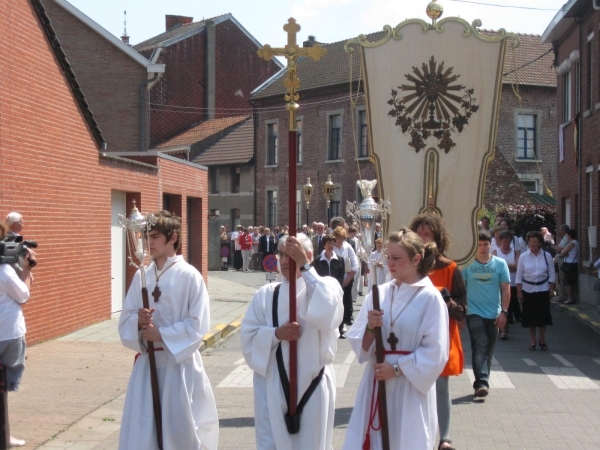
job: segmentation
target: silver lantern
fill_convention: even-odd
[[[121,227],[125,229],[128,253],[128,257],[130,264],[138,268],[142,267],[146,258],[150,253],[147,235],[150,229],[157,221],[152,213],[142,214],[136,206],[135,200],[133,200],[133,207],[129,216],[119,215],[119,223]],[[141,271],[142,281],[142,286],[145,287],[145,270]]]

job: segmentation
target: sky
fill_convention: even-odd
[[[217,1],[191,0],[67,0],[74,6],[117,37],[123,35],[124,23],[123,11],[127,10],[127,30],[132,46],[165,31],[165,14],[192,16],[195,21],[230,13],[261,43],[279,47],[285,45],[286,35],[282,28],[289,17],[294,17],[302,28],[298,36],[298,43],[306,40],[309,35],[315,35],[318,42],[329,43],[345,40],[363,34],[380,31],[385,24],[394,26],[408,18],[419,18],[429,21],[424,11],[430,0],[223,0]],[[470,23],[479,18],[484,29],[506,28],[506,31],[541,35],[566,0],[438,0],[444,8],[444,17],[459,16]]]

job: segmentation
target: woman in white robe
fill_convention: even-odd
[[[281,260],[281,269],[285,281],[280,284],[268,284],[259,289],[252,299],[242,323],[241,331],[242,349],[247,364],[253,371],[256,447],[261,450],[331,450],[332,446],[336,388],[333,365],[337,348],[338,327],[343,315],[342,290],[337,280],[331,277],[320,277],[310,263],[312,259],[312,242],[303,234],[295,238],[286,236],[280,239],[278,246]],[[297,340],[298,370],[298,402],[302,398],[310,384],[324,366],[324,374],[301,414],[300,431],[296,434],[289,434],[284,421],[288,408],[280,380],[276,358],[276,351],[280,342],[286,373],[289,379],[289,340]],[[289,323],[289,312],[288,255],[297,261],[296,285],[297,303],[297,323]],[[273,299],[276,286],[280,286],[277,306],[278,328],[273,325]],[[287,327],[297,329],[300,337],[288,340],[283,334],[276,333]],[[301,242],[304,251],[297,253]]]
[[[159,328],[163,341],[154,343],[155,349],[164,349],[155,352],[162,416],[164,450],[216,450],[218,443],[218,419],[215,400],[198,348],[210,325],[209,300],[204,281],[200,273],[179,255],[167,259],[159,281],[161,294],[157,303],[150,294],[150,307],[156,309],[153,315],[154,324]],[[125,300],[119,323],[119,331],[123,345],[139,353],[134,364],[127,391],[120,436],[119,450],[143,449],[147,450],[158,449],[154,417],[147,349],[147,344],[138,330],[138,312],[142,305],[140,272],[137,271]],[[147,291],[152,292],[157,283],[153,262],[146,269]]]
[[[386,254],[389,270],[393,280],[379,287],[381,312],[373,309],[372,293],[368,295],[354,324],[347,335],[360,363],[367,363],[357,395],[357,401],[352,413],[343,450],[361,450],[366,441],[369,449],[382,449],[382,440],[379,415],[373,413],[372,398],[377,399],[377,381],[386,380],[387,413],[391,447],[395,449],[412,450],[431,450],[435,444],[437,429],[436,394],[435,382],[447,363],[449,347],[448,312],[440,293],[426,275],[433,266],[437,253],[435,243],[424,244],[416,234],[405,228],[388,236]],[[383,336],[386,353],[385,362],[378,364],[375,356],[374,327],[382,327]],[[397,338],[396,353],[392,353],[391,343]]]
[[[373,265],[376,265],[376,269],[377,285],[380,286],[389,281],[389,273],[385,256],[383,250],[383,240],[380,238],[375,241],[376,247],[369,257],[368,261],[370,273],[369,272],[368,288],[367,293],[371,292],[373,284],[374,275]]]

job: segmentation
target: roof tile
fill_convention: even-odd
[[[221,139],[209,147],[201,154],[193,159],[193,162],[201,165],[210,166],[247,163],[253,158],[254,144],[254,122],[248,115],[247,119]]]
[[[200,142],[211,136],[212,136],[249,118],[249,115],[245,115],[241,116],[237,116],[208,120],[192,126],[187,130],[155,146],[158,149],[174,147],[184,145],[191,145],[195,143]]]

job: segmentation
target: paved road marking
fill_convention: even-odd
[[[600,389],[599,385],[589,378],[585,376],[582,372],[575,368],[565,367],[541,367],[541,369],[559,389]]]
[[[529,366],[537,366],[537,365],[533,360],[525,358],[523,358],[523,361]]]
[[[553,358],[554,357],[565,366],[568,367],[575,367],[570,362],[560,355],[558,354],[552,354]]]
[[[253,371],[245,364],[241,364],[236,367],[226,378],[221,381],[217,387],[222,388],[236,387],[237,388],[242,387],[246,387],[253,388]]]
[[[495,358],[493,356],[492,361],[492,367],[489,382],[490,388],[501,389],[515,389],[514,385],[511,381],[509,376]],[[471,367],[467,367],[466,370],[472,385],[476,381]]]
[[[357,355],[353,352],[355,351],[350,351],[346,358],[344,362],[344,364],[352,364],[356,356]]]
[[[235,362],[234,365],[240,365],[244,363],[245,361],[245,359],[243,358],[241,358]]]

